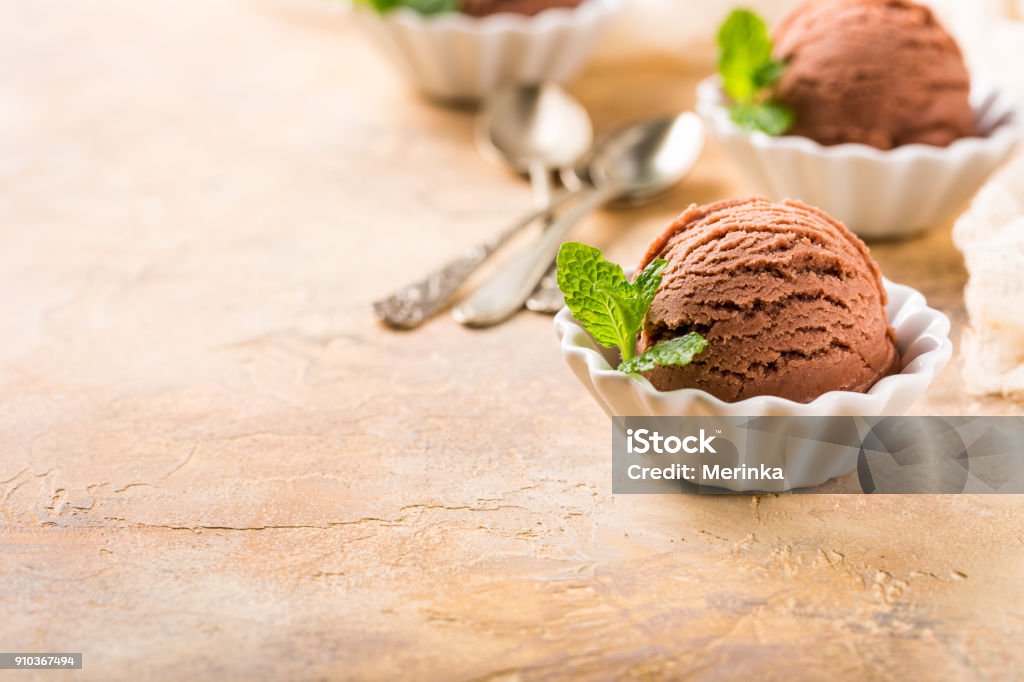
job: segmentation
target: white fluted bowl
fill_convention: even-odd
[[[645,377],[628,375],[613,369],[620,360],[619,351],[602,347],[576,321],[565,307],[554,318],[555,331],[560,339],[562,356],[578,379],[609,416],[894,416],[902,414],[922,395],[951,357],[952,345],[949,339],[950,321],[945,314],[928,306],[924,296],[915,289],[883,280],[889,299],[887,313],[901,357],[901,372],[880,380],[865,393],[845,391],[831,391],[806,404],[774,396],[759,396],[735,402],[726,402],[702,390],[690,388],[659,392]]]
[[[865,393],[833,390],[806,404],[774,396],[761,396],[729,403],[699,389],[658,390],[644,377],[622,373],[612,368],[620,361],[619,351],[601,347],[576,321],[566,307],[553,320],[563,357],[578,379],[609,416],[713,416],[736,417],[787,416],[828,416],[865,417],[901,415],[923,394],[951,358],[950,321],[946,315],[927,306],[924,296],[912,288],[884,280],[889,299],[887,312],[901,357],[901,372],[880,380]],[[715,484],[737,492],[783,492],[797,488],[818,486],[835,477],[849,473],[857,467],[857,449],[848,447],[838,455],[834,447],[826,452],[813,441],[799,441],[786,452],[785,480],[722,480]],[[737,450],[732,458],[715,461],[724,467],[759,464],[746,458]]]
[[[427,17],[405,7],[382,15],[362,5],[355,6],[354,14],[364,31],[392,61],[409,82],[426,95],[440,100],[475,101],[487,96],[503,84],[512,83],[566,82],[578,72],[590,56],[597,40],[610,21],[623,7],[623,0],[587,0],[575,8],[553,8],[532,16],[502,13],[479,18],[455,12]]]
[[[744,131],[731,121],[718,76],[703,80],[697,88],[698,110],[720,143],[760,191],[775,199],[794,198],[819,207],[865,238],[903,238],[941,224],[959,210],[1013,151],[1021,133],[1021,117],[1012,96],[976,80],[971,96],[980,137],[963,138],[944,148],[914,143],[885,151],[861,144],[822,145],[808,138],[797,136],[772,137],[764,133]]]

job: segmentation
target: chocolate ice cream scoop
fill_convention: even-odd
[[[462,0],[460,6],[461,12],[474,16],[485,16],[500,13],[512,13],[528,15],[535,15],[547,9],[556,8],[572,8],[581,4],[584,0]]]
[[[639,268],[656,258],[668,259],[661,285],[646,318],[637,349],[641,352],[659,342],[696,330],[708,340],[707,349],[688,366],[658,367],[645,375],[657,389],[698,388],[729,402],[761,395],[772,395],[806,403],[831,390],[864,391],[899,368],[899,359],[885,313],[886,295],[879,269],[862,241],[840,223],[814,207],[790,200],[779,203],[758,198],[689,207],[652,243]]]
[[[776,90],[776,98],[795,110],[795,124],[789,134],[806,136],[824,144],[861,143],[885,150],[914,142],[945,147],[960,138],[975,135],[974,115],[968,100],[971,81],[959,48],[928,7],[906,0],[815,0],[801,6],[778,26],[774,37],[775,57],[788,63]]]

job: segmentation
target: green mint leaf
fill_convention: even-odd
[[[627,280],[621,267],[605,260],[599,249],[576,242],[563,243],[557,256],[557,277],[559,286],[573,315],[600,344],[606,347],[618,347],[622,355],[619,371],[637,373],[648,371],[659,365],[687,365],[706,348],[707,340],[692,331],[684,336],[659,343],[638,356],[635,355],[636,336],[662,282],[661,273],[669,263],[664,259],[653,259],[632,283]]]
[[[658,366],[683,366],[691,363],[695,356],[703,352],[707,345],[707,339],[695,332],[691,332],[686,335],[658,343],[644,352],[627,361],[623,361],[618,367],[619,371],[627,373],[640,373],[649,371]]]
[[[381,14],[403,7],[411,9],[425,15],[430,15],[458,11],[458,0],[354,0],[358,3],[371,7]]]
[[[794,114],[791,109],[774,102],[766,102],[762,103],[740,104],[733,106],[730,110],[730,116],[734,123],[745,130],[752,131],[760,131],[772,136],[782,135],[792,126],[794,119]]]
[[[557,281],[571,312],[597,342],[606,347],[618,347],[625,359],[632,358],[635,353],[636,335],[640,328],[633,323],[632,305],[628,300],[631,290],[631,286],[619,265],[606,261],[599,249],[576,242],[568,242],[561,245],[557,258]]]
[[[725,91],[735,102],[742,103],[752,101],[763,86],[759,81],[758,75],[772,60],[772,43],[767,26],[763,19],[753,12],[745,9],[737,9],[730,14],[720,28],[717,39],[719,49],[718,70],[721,75]]]
[[[457,0],[400,0],[400,4],[425,15],[429,15],[453,12],[458,9]]]
[[[785,62],[772,60],[761,65],[753,74],[753,79],[756,86],[760,89],[766,88],[772,86],[781,78],[786,66]]]
[[[643,310],[643,316],[645,316],[662,282],[661,273],[668,264],[667,259],[653,259],[636,278],[633,285]]]
[[[624,321],[625,327],[635,330],[634,335],[642,329],[644,320],[660,285],[662,280],[660,273],[669,263],[664,259],[655,259],[639,274],[634,282],[623,281],[611,289],[602,284],[596,286],[597,290],[611,295]]]
[[[729,109],[732,120],[745,130],[761,131],[773,136],[785,133],[792,125],[794,118],[791,110],[771,100],[769,89],[777,83],[785,69],[785,63],[772,58],[772,41],[766,23],[757,15],[749,10],[739,9],[733,11],[722,25],[718,33],[719,56],[718,68],[725,91],[735,104]]]
[[[399,4],[400,0],[355,0],[356,4],[369,7],[375,10],[379,13],[383,14],[396,8]]]

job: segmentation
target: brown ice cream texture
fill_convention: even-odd
[[[771,395],[807,403],[832,390],[865,392],[881,378],[899,370],[899,357],[885,311],[887,299],[879,269],[862,241],[840,223],[814,207],[791,200],[775,203],[761,197],[688,207],[650,246],[639,268],[656,258],[668,259],[660,287],[649,310],[637,345],[640,352],[659,342],[695,331],[705,336],[709,346],[688,366],[658,367],[645,375],[658,390],[698,388],[730,402],[761,395]]]
[[[813,0],[801,6],[778,26],[774,34],[775,57],[788,63],[776,91],[777,100],[795,110],[795,123],[789,134],[808,137],[824,144],[861,143],[885,150],[912,143],[942,146],[975,134],[974,115],[969,101],[970,77],[958,45],[927,7],[908,0]]]
[[[527,15],[535,15],[545,10],[553,8],[572,8],[581,4],[585,0],[461,0],[460,9],[463,13],[475,16],[486,16],[499,13],[513,13]]]

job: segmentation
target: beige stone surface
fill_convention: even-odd
[[[724,678],[795,679],[1011,679],[1024,664],[1024,502],[1016,496],[613,497],[610,493],[609,423],[561,364],[549,319],[525,313],[499,329],[474,333],[442,318],[409,335],[376,326],[367,303],[514,217],[530,201],[529,187],[473,152],[468,113],[436,108],[411,96],[334,7],[310,3],[209,0],[180,2],[4,0],[0,30],[0,284],[0,640],[0,651],[84,651],[85,670],[58,676],[84,680]],[[626,119],[689,107],[696,73],[648,63],[590,71],[575,87],[602,129]],[[712,145],[690,181],[643,211],[601,213],[578,233],[625,261],[636,259],[651,236],[684,205],[744,192],[736,172]],[[946,227],[916,241],[874,249],[889,277],[919,287],[961,325],[963,272]],[[1020,404],[965,399],[954,366],[915,409],[920,414],[1022,413]],[[54,679],[58,674],[10,673],[11,679]]]

